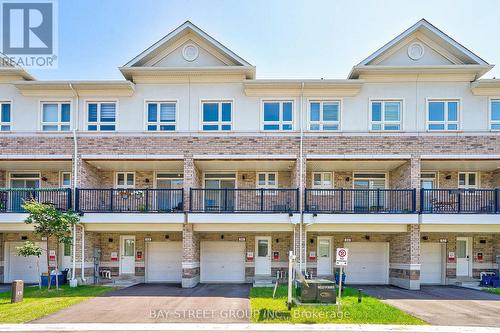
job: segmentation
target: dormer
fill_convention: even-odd
[[[136,82],[150,82],[185,78],[189,77],[218,76],[243,80],[244,79],[255,79],[255,67],[187,20],[186,22],[147,49],[119,69],[126,79]]]
[[[464,81],[474,81],[494,67],[424,19],[422,19],[355,66],[349,75],[350,79],[362,79],[379,81],[392,80],[427,81],[441,80]]]

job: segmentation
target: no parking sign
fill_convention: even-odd
[[[339,266],[347,266],[348,256],[348,249],[346,248],[337,248],[336,253],[336,265]]]

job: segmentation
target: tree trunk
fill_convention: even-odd
[[[38,279],[39,289],[41,289],[41,278],[40,261],[40,257],[37,256],[37,267]]]
[[[56,290],[59,290],[59,284],[58,277],[59,273],[58,268],[59,248],[59,244],[57,244],[56,249],[55,264],[55,268],[56,280],[55,278],[56,284]]]
[[[46,243],[47,249],[46,253],[47,257],[47,264],[48,282],[48,288],[49,290],[51,286],[51,282],[50,265],[50,257],[49,252],[50,254],[49,245],[49,238],[50,237],[46,236]]]

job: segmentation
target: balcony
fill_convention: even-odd
[[[491,214],[500,213],[500,189],[422,189],[420,193],[421,208],[420,209],[422,213],[439,214]]]
[[[0,190],[0,213],[22,213],[26,212],[22,207],[25,202],[34,200],[41,203],[52,205],[58,209],[64,211],[71,209],[71,190],[62,188],[5,188]]]
[[[341,189],[306,189],[304,197],[305,203],[305,213],[311,213],[334,214],[347,214],[351,213],[356,214],[407,214],[416,213],[416,189]]]
[[[83,213],[178,213],[183,212],[183,189],[76,189],[76,210]]]
[[[190,211],[196,213],[291,213],[299,211],[299,189],[190,189]]]

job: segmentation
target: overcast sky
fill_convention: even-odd
[[[257,68],[257,78],[345,78],[353,66],[420,19],[426,19],[491,64],[500,63],[500,1],[424,0],[413,1],[397,0],[346,0],[306,1],[282,0],[209,0],[205,1],[185,0],[59,0],[59,66],[57,70],[31,70],[37,78],[49,80],[60,79],[90,80],[101,79],[123,79],[117,67],[121,66],[185,21],[189,20]],[[500,76],[500,67],[489,72],[485,77]]]

